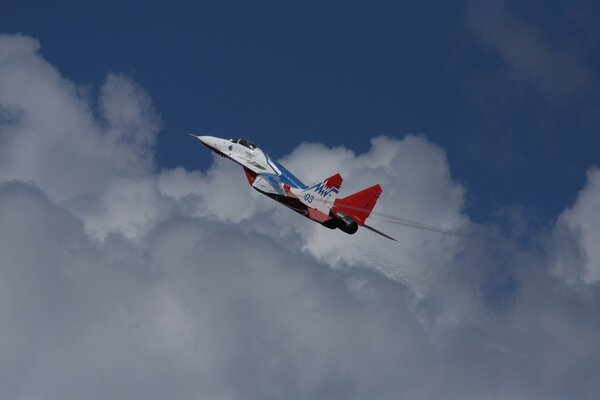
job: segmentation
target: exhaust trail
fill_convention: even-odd
[[[382,222],[405,226],[413,228],[432,232],[440,234],[458,237],[466,237],[465,235],[455,231],[445,230],[441,228],[405,218],[381,212],[371,211],[371,219],[374,215],[377,220]],[[352,206],[348,205],[344,205],[344,207],[360,211],[366,211],[366,208]],[[365,225],[368,229],[375,230],[372,228]],[[390,239],[395,240],[391,236]]]
[[[398,217],[393,219],[391,218],[379,217],[378,219],[384,222],[389,223],[411,227],[417,229],[424,230],[441,234],[453,236],[458,237],[466,237],[462,234],[454,231],[449,231],[439,228],[423,224],[413,221]]]

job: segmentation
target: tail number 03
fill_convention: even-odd
[[[314,198],[314,196],[310,194],[306,193],[308,194],[305,194],[304,198],[306,202],[311,203],[313,202]]]

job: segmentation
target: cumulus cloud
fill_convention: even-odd
[[[558,245],[555,255],[555,271],[569,282],[577,284],[583,283],[588,284],[593,284],[600,281],[600,249],[598,245],[600,241],[600,170],[592,167],[587,174],[587,184],[580,192],[574,205],[560,215],[555,234]]]
[[[161,124],[148,94],[125,75],[109,74],[97,93],[85,91],[64,77],[40,55],[37,40],[19,35],[0,35],[0,363],[0,392],[4,398],[328,398],[594,398],[599,388],[596,377],[600,367],[596,287],[590,284],[591,300],[555,276],[549,261],[554,249],[541,253],[546,236],[535,232],[527,245],[491,226],[474,225],[464,212],[465,188],[453,179],[443,150],[420,135],[409,135],[402,139],[376,136],[365,154],[305,142],[280,161],[306,181],[319,180],[338,171],[344,176],[344,194],[378,182],[385,190],[377,209],[448,229],[462,229],[469,234],[462,239],[371,221],[400,240],[397,244],[360,230],[354,237],[329,230],[300,217],[250,189],[239,167],[217,157],[208,171],[156,170],[151,150]],[[560,218],[577,250],[593,242],[595,231],[590,230],[597,188],[596,171],[574,206]],[[598,262],[589,251],[585,262]]]
[[[293,170],[313,181],[329,176],[339,171],[345,179],[342,195],[349,194],[379,182],[384,189],[384,196],[377,209],[382,212],[397,215],[438,226],[447,230],[457,229],[468,223],[468,219],[462,212],[464,201],[464,188],[452,180],[444,152],[437,146],[430,143],[422,136],[409,135],[402,140],[379,137],[372,139],[370,152],[358,155],[342,147],[330,150],[319,144],[303,144],[293,151],[283,162]],[[367,231],[361,231],[351,238],[343,234],[334,234],[311,225],[309,230],[304,229],[305,249],[330,265],[340,265],[369,266],[389,277],[409,284],[417,291],[425,290],[431,282],[431,274],[442,270],[449,265],[460,247],[460,242],[456,237],[440,235],[423,231],[414,232],[398,225],[385,225],[383,229],[399,240],[399,244],[387,242]],[[377,216],[371,218],[372,224],[377,224]]]

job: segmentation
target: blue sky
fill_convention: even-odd
[[[600,164],[599,9],[596,2],[526,2],[483,0],[459,2],[189,2],[145,4],[141,2],[3,2],[0,12],[0,398],[173,399],[491,399],[596,399],[600,390]],[[391,242],[361,228],[354,236],[320,226],[250,189],[239,166],[215,155],[187,136],[187,132],[250,138],[308,183],[339,172],[344,176],[342,195],[380,182],[384,190],[375,210],[461,234],[446,235],[390,223],[373,213],[368,223],[397,239]]]
[[[150,93],[164,125],[158,137],[156,159],[159,167],[207,168],[209,160],[185,139],[184,132],[201,132],[229,137],[248,136],[277,156],[285,155],[302,141],[315,141],[331,146],[343,145],[359,153],[367,150],[370,137],[381,134],[400,138],[409,133],[422,133],[446,150],[453,176],[468,187],[467,209],[475,220],[496,220],[498,206],[520,206],[544,218],[555,218],[570,202],[585,181],[585,171],[599,159],[598,78],[593,74],[571,92],[545,90],[546,81],[539,83],[513,65],[527,60],[511,59],[497,49],[504,44],[486,42],[482,28],[472,26],[486,18],[466,2],[349,2],[199,2],[139,4],[114,2],[93,4],[17,2],[5,2],[0,20],[4,32],[21,32],[41,39],[43,55],[65,75],[79,84],[99,87],[107,71],[119,71],[131,76]],[[506,4],[502,24],[522,25],[522,37],[508,47],[536,36],[533,46],[540,48],[531,74],[543,74],[546,61],[557,64],[556,70],[575,68],[598,71],[597,7],[592,3],[513,2]],[[547,79],[560,78],[560,72]]]

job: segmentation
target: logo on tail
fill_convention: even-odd
[[[327,197],[332,193],[335,195],[337,195],[341,186],[342,178],[339,173],[335,175],[304,189],[305,192],[312,191],[318,194],[322,197]]]
[[[309,186],[301,191],[298,196],[302,202],[319,211],[327,215],[328,214],[336,199],[343,180],[339,173],[335,175]]]

